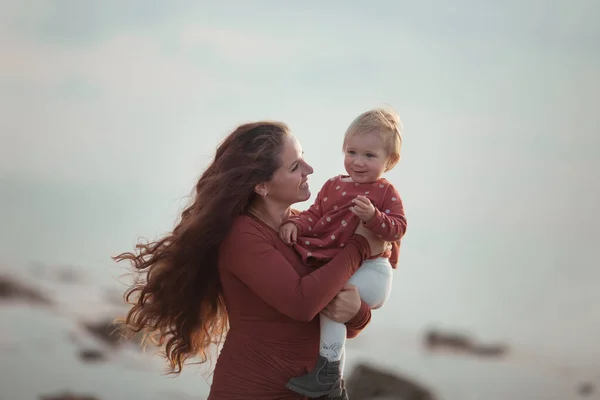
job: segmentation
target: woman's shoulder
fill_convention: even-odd
[[[235,242],[244,241],[250,237],[254,240],[260,238],[270,242],[276,236],[274,231],[266,226],[255,218],[249,215],[243,214],[235,218],[234,220],[228,236],[229,240]]]
[[[252,216],[247,214],[241,214],[234,219],[231,231],[247,232],[245,231],[262,231],[260,222]]]
[[[261,226],[259,222],[251,216],[247,215],[240,215],[235,217],[229,230],[224,239],[219,244],[219,268],[225,270],[230,270],[241,262],[246,263],[248,254],[254,251],[261,251],[268,248],[273,247],[274,241],[273,235]]]

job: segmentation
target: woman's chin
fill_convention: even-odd
[[[308,189],[303,189],[299,191],[298,196],[298,201],[301,202],[305,201],[309,199],[310,199],[311,195],[310,189],[306,188]]]

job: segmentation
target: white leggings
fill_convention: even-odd
[[[362,300],[369,305],[371,309],[377,309],[382,307],[389,297],[391,289],[393,278],[392,268],[388,258],[378,258],[364,261],[360,268],[353,275],[348,282],[356,286],[360,294]],[[330,361],[342,361],[346,339],[346,328],[345,324],[336,322],[320,314],[320,355],[324,356]]]

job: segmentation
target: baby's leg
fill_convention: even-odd
[[[363,301],[369,305],[372,309],[377,309],[383,306],[390,294],[393,276],[391,266],[387,258],[376,258],[378,259],[366,260],[350,279],[349,282],[357,287]],[[320,355],[326,358],[330,361],[340,361],[344,352],[346,340],[346,328],[345,324],[335,322],[320,313],[320,330],[321,334],[320,349]]]
[[[387,258],[379,257],[381,258],[372,259],[364,261],[360,268],[354,273],[349,282],[357,287],[362,300],[366,303],[373,309],[381,308],[385,303],[390,295],[393,278],[393,272],[390,264]]]
[[[343,350],[345,346],[347,333],[345,324],[334,321],[325,316],[321,312],[320,317],[320,355],[324,357],[329,361],[341,361]]]
[[[285,386],[289,389],[306,397],[313,398],[321,398],[325,395],[332,399],[343,399],[344,390],[342,386],[343,360],[344,347],[346,339],[346,329],[345,324],[338,323],[326,317],[321,312],[320,317],[320,328],[321,334],[320,355],[316,367],[304,375],[290,378]]]
[[[313,398],[328,395],[332,398],[342,398],[344,390],[341,385],[343,375],[346,337],[347,333],[345,324],[339,323],[328,318],[320,313],[320,356],[316,367],[303,376],[290,378],[285,387],[302,395]],[[365,261],[348,282],[356,285],[363,301],[373,308],[379,308],[384,304],[390,294],[392,279],[392,271],[388,259],[379,258]]]

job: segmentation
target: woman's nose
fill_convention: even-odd
[[[309,175],[313,173],[314,171],[312,167],[308,163],[304,162],[304,175]]]

